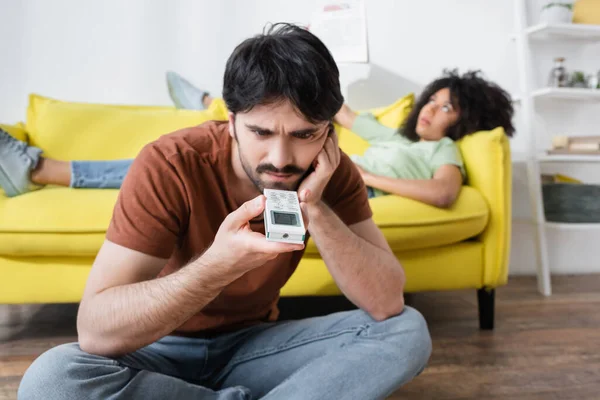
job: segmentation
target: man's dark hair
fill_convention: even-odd
[[[279,23],[273,25],[262,34],[247,39],[237,46],[227,61],[223,84],[223,97],[228,109],[234,113],[250,111],[254,106],[274,103],[288,99],[298,111],[309,121],[313,123],[331,120],[344,103],[339,82],[339,71],[331,54],[321,40],[307,30],[293,24]]]
[[[507,136],[512,137],[515,131],[512,121],[513,109],[510,95],[498,85],[481,77],[479,71],[469,71],[460,76],[456,70],[445,70],[443,76],[430,83],[424,90],[404,123],[400,128],[400,133],[412,141],[417,141],[421,139],[416,132],[416,128],[420,111],[428,102],[431,96],[441,89],[449,88],[451,100],[453,106],[460,111],[459,117],[456,123],[447,129],[446,136],[456,141],[469,134],[482,130],[491,130],[498,127],[503,127]]]

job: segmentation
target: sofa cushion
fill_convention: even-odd
[[[118,190],[94,189],[76,189],[52,187],[47,187],[42,190],[32,192],[12,198],[0,196],[0,255],[31,256],[95,255],[102,244],[118,194]]]
[[[369,200],[373,211],[373,220],[381,229],[394,252],[427,248],[457,243],[477,235],[484,231],[489,219],[489,208],[483,197],[477,190],[464,185],[455,204],[450,209],[441,209],[416,201],[395,196],[381,196]],[[308,255],[317,255],[318,251],[312,239],[310,239],[306,251]]]
[[[473,240],[445,246],[399,252],[395,253],[401,262],[407,277],[405,289],[406,293],[426,291],[448,290],[478,288],[482,287],[483,243]],[[320,258],[307,256],[302,258],[296,271],[281,291],[282,296],[325,296],[338,295],[342,293],[324,264]]]
[[[13,198],[0,197],[0,255],[23,256],[61,256],[68,255],[91,256],[97,253],[103,241],[118,194],[118,190],[88,189],[77,189],[49,187]],[[477,235],[483,231],[487,223],[489,214],[486,202],[477,190],[464,186],[457,201],[451,209],[440,209],[407,199],[394,196],[383,196],[370,200],[375,222],[382,230],[394,252],[439,246],[458,242]],[[319,254],[311,238],[307,247],[307,254]]]

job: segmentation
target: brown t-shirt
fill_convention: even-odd
[[[199,126],[185,129],[163,136],[144,148],[133,163],[122,185],[106,238],[115,243],[140,252],[169,260],[159,277],[173,273],[204,252],[211,244],[223,220],[241,205],[234,202],[234,189],[227,180],[231,169],[231,139],[226,122],[209,121]],[[229,285],[207,306],[177,329],[175,333],[186,334],[202,331],[226,331],[278,318],[277,304],[280,290],[294,271],[304,252],[298,251],[281,255],[264,266],[254,269]],[[357,170],[347,156],[343,154],[339,165],[324,192],[324,200],[348,226],[372,217],[365,186]],[[251,229],[264,234],[264,221],[251,222]]]

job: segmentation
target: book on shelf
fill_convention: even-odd
[[[548,151],[548,154],[584,154],[582,155],[600,154],[600,136],[555,136],[552,141],[552,149]]]
[[[578,184],[582,184],[583,182],[582,181],[572,177],[566,175],[560,174],[542,174],[541,176],[541,180],[543,184],[554,184],[559,183]]]
[[[594,151],[587,151],[564,149],[552,149],[547,151],[547,154],[552,155],[595,155],[600,156],[600,150]]]

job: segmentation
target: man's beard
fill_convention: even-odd
[[[271,164],[259,164],[254,171],[248,162],[247,162],[242,153],[234,124],[234,136],[237,144],[239,160],[244,170],[248,177],[262,194],[265,188],[270,189],[289,190],[296,191],[302,181],[313,169],[306,170],[294,165],[287,165],[282,168],[277,168]],[[273,182],[269,183],[262,180],[259,175],[266,172],[269,172],[283,174],[293,174],[298,176],[297,180],[293,182]]]

